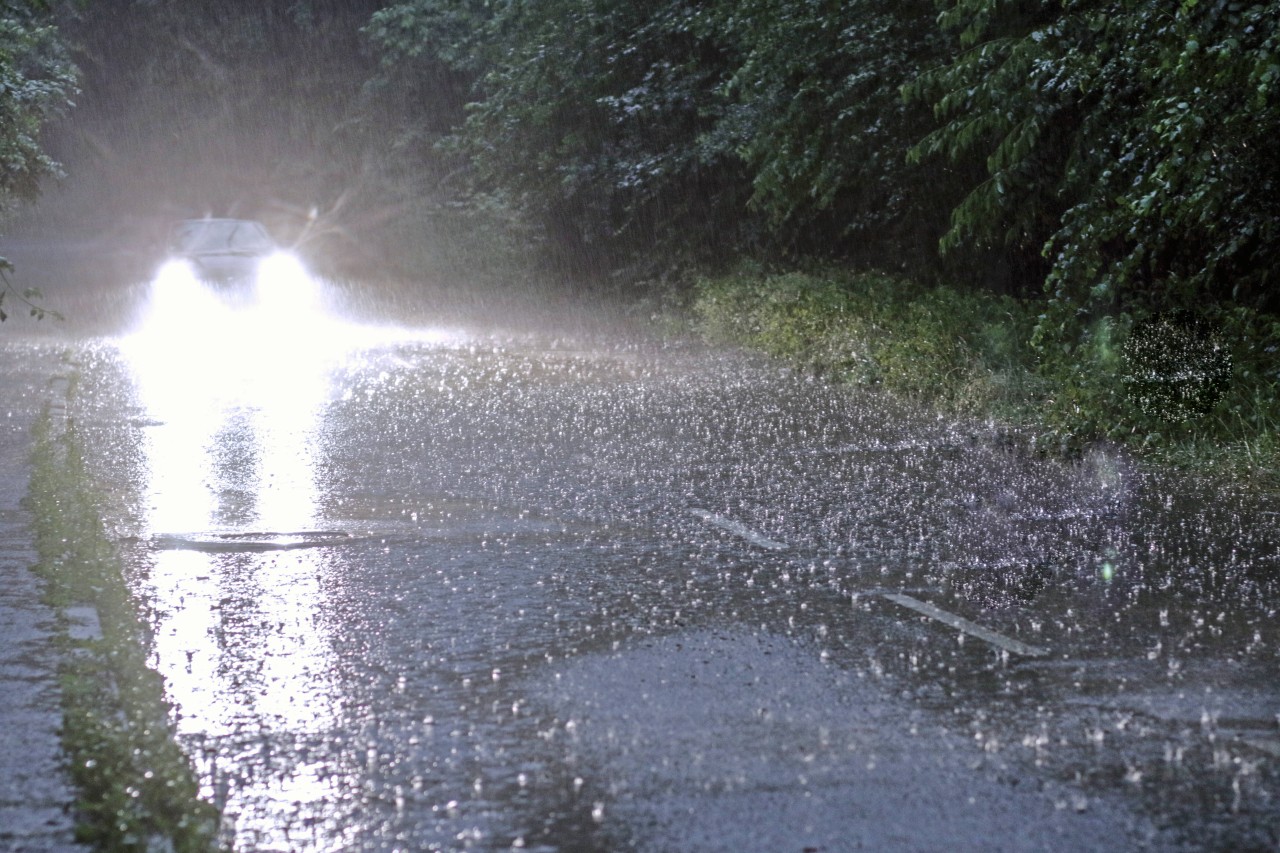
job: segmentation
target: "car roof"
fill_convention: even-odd
[[[171,249],[175,251],[202,253],[215,253],[231,249],[239,250],[268,251],[276,244],[263,224],[255,220],[223,218],[181,219],[173,223],[170,236]]]
[[[179,225],[195,223],[250,223],[259,225],[263,224],[259,220],[231,217],[196,217],[176,220],[173,225]]]

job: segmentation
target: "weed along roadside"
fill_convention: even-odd
[[[149,637],[124,579],[120,557],[104,531],[93,489],[83,469],[81,449],[74,427],[46,408],[36,423],[28,504],[32,515],[38,561],[35,572],[47,581],[47,601],[60,615],[62,658],[60,673],[64,719],[62,741],[79,795],[77,837],[101,849],[203,851],[214,847],[219,817],[212,806],[199,800],[197,782],[186,757],[174,739],[161,677],[147,665]]]
[[[881,273],[825,268],[777,273],[748,265],[737,272],[696,281],[690,305],[695,331],[712,343],[751,347],[838,382],[876,386],[952,414],[988,420],[1037,451],[1073,455],[1096,440],[1122,445],[1151,460],[1249,482],[1271,491],[1280,487],[1280,318],[1239,306],[1209,306],[1200,314],[1185,312],[1146,315],[1117,309],[1113,315],[1057,321],[1053,306],[1041,300],[924,284]]]

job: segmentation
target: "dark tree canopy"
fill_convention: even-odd
[[[941,125],[912,150],[915,158],[941,154],[955,161],[985,157],[987,176],[954,211],[943,248],[976,238],[1042,247],[1051,264],[1049,279],[1057,298],[1075,305],[1137,300],[1176,309],[1205,296],[1276,306],[1274,284],[1280,253],[1280,158],[1274,129],[1280,126],[1280,3],[1102,0],[1018,4],[1016,14],[994,0],[957,0],[943,16],[942,24],[961,31],[961,53],[907,87],[912,96],[934,102]]]
[[[470,85],[465,118],[425,97],[421,112],[408,103],[401,123],[407,136],[428,127],[472,178],[473,195],[517,212],[577,252],[598,251],[613,259],[651,245],[677,248],[676,254],[800,253],[987,282],[1019,275],[1024,292],[1048,282],[1057,298],[1077,306],[1131,300],[1166,308],[1204,295],[1275,306],[1277,154],[1280,0],[1252,3],[1221,0],[949,0],[940,8],[932,1],[651,0],[631,5],[597,0],[491,3],[475,0],[413,0],[380,10],[367,30],[389,70],[428,83],[448,74],[452,94]]]
[[[77,202],[113,221],[154,215],[255,214],[270,206],[330,209],[353,190],[366,170],[367,124],[361,120],[360,101],[364,82],[377,66],[358,32],[379,3],[328,0],[120,0],[88,3],[66,16],[63,27],[75,44],[84,75],[84,96],[73,121],[60,130],[57,142],[82,181],[84,196]]]
[[[77,74],[58,31],[51,23],[45,3],[7,1],[0,4],[0,206],[14,199],[32,200],[38,195],[40,179],[58,174],[58,166],[41,145],[41,130],[47,122],[67,109],[76,91]]]
[[[41,180],[60,175],[60,166],[45,150],[41,138],[43,128],[50,120],[70,107],[77,86],[77,73],[57,29],[50,23],[48,5],[37,1],[3,0],[0,4],[0,219],[9,213],[15,200],[32,201],[39,195]],[[32,291],[15,295],[8,276],[13,267],[6,258],[0,257],[0,322],[7,318],[5,307],[6,298],[22,301],[33,316],[42,317],[45,312],[34,299],[39,296]]]
[[[1280,125],[1280,0],[902,0],[642,0],[401,0],[124,0],[86,5],[63,21],[85,70],[83,104],[53,153],[95,171],[103,208],[184,212],[249,210],[271,204],[336,211],[344,223],[401,230],[477,215],[579,270],[642,276],[741,259],[821,258],[973,286],[1047,294],[1066,315],[1136,306],[1147,311],[1175,310],[1207,298],[1275,309],[1280,183],[1274,128]],[[66,103],[75,84],[70,62],[40,3],[3,3],[0,195],[28,197],[55,166],[38,144],[37,129]]]

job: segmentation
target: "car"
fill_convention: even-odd
[[[170,294],[191,294],[201,290],[209,291],[230,306],[274,306],[283,310],[304,306],[314,295],[315,285],[301,260],[292,252],[280,246],[259,221],[245,219],[207,218],[177,221],[172,227],[164,258],[154,277],[154,288]]]
[[[279,247],[262,223],[252,220],[221,218],[179,220],[171,227],[167,250],[167,262],[185,264],[196,279],[213,284],[249,282],[255,279],[263,262],[279,252]]]

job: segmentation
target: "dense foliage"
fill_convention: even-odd
[[[1277,307],[1274,287],[1280,239],[1280,170],[1273,129],[1280,125],[1280,42],[1280,4],[1106,0],[1021,4],[1019,14],[1001,14],[1003,6],[986,0],[960,0],[942,16],[944,25],[961,28],[960,53],[945,66],[922,75],[906,91],[935,102],[941,125],[912,149],[912,156],[985,157],[989,176],[954,210],[943,248],[974,238],[1043,248],[1052,263],[1049,279],[1054,297],[1076,308],[1140,303],[1161,307],[1185,305],[1206,295]]]
[[[436,59],[471,77],[474,95],[447,147],[468,168],[471,197],[523,217],[559,259],[596,269],[618,265],[679,233],[681,248],[710,251],[737,243],[741,223],[728,219],[712,230],[706,224],[721,211],[741,206],[745,185],[732,157],[710,137],[726,110],[722,90],[728,83],[727,45],[698,6],[678,4],[625,4],[602,0],[551,0],[541,4],[419,3],[395,5],[377,14],[368,31],[390,56],[410,58],[420,44],[436,44],[441,33],[468,32],[465,50],[436,50]]]
[[[47,21],[47,5],[37,1],[3,0],[0,4],[0,218],[6,213],[15,200],[32,200],[38,195],[40,179],[59,174],[59,166],[41,146],[40,131],[49,120],[67,108],[76,89],[76,72],[57,30]],[[14,296],[7,274],[12,270],[9,262],[0,256],[0,321],[6,319],[5,298]],[[39,295],[30,291],[17,295],[35,317],[43,316],[44,310],[33,300]]]
[[[746,343],[838,381],[877,386],[951,410],[970,414],[1013,413],[1040,390],[1029,369],[1030,355],[1026,339],[1035,317],[1014,297],[980,297],[943,286],[931,287],[906,279],[873,272],[857,273],[844,269],[825,268],[776,274],[748,266],[725,275],[698,280],[692,312],[701,334],[716,342]]]
[[[903,154],[906,144],[931,128],[927,106],[901,100],[898,89],[945,55],[947,42],[932,24],[935,13],[931,0],[841,2],[796,4],[780,0],[753,0],[719,8],[720,24],[739,47],[738,60],[724,94],[732,105],[722,131],[747,171],[752,185],[751,208],[763,217],[775,244],[795,245],[806,254],[843,255],[887,268],[920,268],[918,260],[929,255],[950,204],[940,168],[910,168]]]
[[[1176,462],[1210,463],[1224,472],[1272,488],[1280,487],[1280,394],[1277,385],[1275,353],[1280,346],[1280,321],[1244,307],[1197,314],[1173,311],[1133,325],[1122,315],[1090,324],[1076,350],[1073,370],[1044,370],[1044,360],[1028,342],[1038,317],[1035,302],[838,267],[822,267],[779,273],[748,265],[722,275],[700,278],[693,287],[691,313],[698,331],[713,341],[756,347],[837,382],[875,385],[935,407],[1000,423],[996,433],[1057,455],[1081,451],[1083,442],[1105,437]]]
[[[89,6],[73,30],[85,49],[87,106],[77,122],[119,191],[182,206],[261,208],[268,201],[341,210],[342,218],[397,223],[485,215],[574,268],[642,276],[752,256],[767,259],[823,257],[952,284],[1052,297],[1041,340],[1079,333],[1081,311],[1091,320],[1117,310],[1150,313],[1193,306],[1208,298],[1274,310],[1278,215],[1276,142],[1280,0],[901,0],[645,0],[633,4],[604,0],[403,0],[399,2],[134,0]]]
[[[596,0],[493,4],[417,0],[388,7],[376,15],[368,31],[391,65],[401,70],[415,65],[439,73],[423,54],[472,80],[471,101],[444,147],[468,169],[470,195],[520,215],[560,253],[606,269],[640,261],[642,271],[653,271],[656,246],[668,263],[732,258],[742,252],[820,253],[886,260],[883,244],[905,250],[894,266],[911,265],[929,250],[945,222],[945,208],[937,212],[936,168],[907,168],[905,147],[929,128],[929,108],[902,102],[897,89],[940,55],[944,39],[933,29],[930,0],[897,4],[876,0],[795,4],[777,0],[694,3],[672,0],[627,4]],[[439,117],[430,110],[406,116],[408,128]]]
[[[58,166],[40,146],[40,129],[52,117],[68,107],[76,88],[76,73],[57,31],[47,20],[47,11],[42,3],[8,1],[0,3],[0,205],[12,199],[31,199],[37,196],[40,178],[58,174]]]
[[[1213,368],[1169,369],[1201,374],[1211,386],[1235,383],[1233,393],[1187,392],[1214,402],[1175,410],[1228,418],[1245,432],[1273,425],[1279,397],[1276,270],[1280,261],[1280,0],[411,0],[380,10],[366,30],[391,70],[448,69],[455,86],[469,82],[470,103],[441,131],[438,113],[403,116],[406,131],[435,119],[437,143],[415,155],[451,159],[462,201],[505,210],[548,244],[610,270],[661,271],[753,257],[769,265],[819,258],[972,292],[998,292],[1030,299],[1038,319],[1025,329],[1036,369],[1050,390],[1040,402],[1056,434],[1148,438],[1176,429],[1163,413],[1132,405],[1149,369],[1125,361],[1126,338],[1162,317],[1193,308],[1213,332]],[[761,278],[788,293],[809,279]]]
[[[451,155],[464,154],[473,194],[529,217],[550,240],[577,252],[603,255],[659,245],[694,253],[791,252],[851,258],[868,265],[1003,283],[1034,291],[1047,276],[1056,297],[1075,307],[1137,302],[1163,308],[1208,294],[1272,306],[1277,234],[1276,148],[1279,2],[1254,3],[1136,0],[952,0],[939,9],[932,0],[892,3],[885,0],[722,0],[718,2],[565,0],[534,4],[415,0],[382,9],[367,30],[390,68],[452,72],[453,91],[468,80],[473,84],[465,117],[455,109]],[[439,139],[441,109],[405,114],[405,129],[432,122]]]

